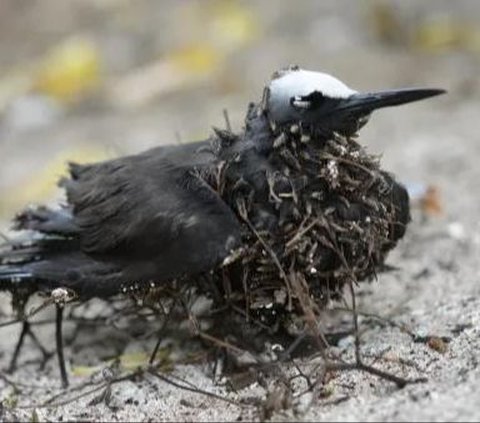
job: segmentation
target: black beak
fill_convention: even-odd
[[[406,89],[391,90],[369,93],[357,93],[352,95],[348,98],[339,102],[335,111],[349,111],[361,114],[367,114],[379,108],[394,106],[408,103],[424,99],[446,93],[446,91],[442,89],[418,88],[408,88]]]
[[[301,97],[301,101],[305,102],[310,106],[301,108],[293,102],[293,106],[297,106],[297,114],[295,118],[322,128],[325,132],[332,131],[345,135],[350,135],[354,134],[367,123],[370,115],[376,109],[404,104],[425,99],[445,93],[446,91],[442,89],[424,88],[407,88],[405,89],[400,89],[367,93],[355,93],[346,98],[329,98],[316,91],[307,96]]]

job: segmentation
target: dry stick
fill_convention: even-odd
[[[412,330],[408,328],[406,324],[399,323],[390,318],[381,316],[375,313],[357,310],[357,315],[371,318],[376,319],[382,322],[386,323],[391,326],[399,329],[407,334],[412,337],[415,337],[416,335]],[[343,307],[334,307],[331,311],[341,311],[352,312],[351,308]]]
[[[355,354],[356,362],[352,364],[347,363],[335,365],[338,370],[362,370],[394,383],[400,388],[404,387],[408,384],[424,382],[428,379],[424,378],[420,378],[410,379],[402,378],[363,363],[360,352],[360,336],[358,326],[358,315],[356,311],[355,295],[354,293],[352,280],[349,284],[352,295],[352,308],[355,330]]]
[[[403,366],[413,368],[419,372],[422,372],[423,370],[419,365],[412,360],[410,360],[400,357],[395,357],[395,359],[390,359],[384,356],[386,352],[391,351],[391,347],[386,347],[381,353],[377,355],[373,354],[369,354],[363,353],[364,357],[374,358],[374,364],[378,361],[390,362],[397,363]]]
[[[294,361],[296,360],[292,360],[294,366],[298,373],[295,375],[291,376],[288,380],[290,384],[294,379],[301,378],[305,380],[308,386],[308,391],[312,390],[317,381],[313,382],[311,380],[309,376],[303,372],[299,365]]]
[[[170,373],[168,377],[171,380],[175,380],[184,384],[187,386],[189,386],[194,389],[198,388],[191,382],[175,375],[172,373]],[[158,366],[153,366],[149,368],[157,370],[157,374],[158,372]]]
[[[362,365],[361,359],[360,348],[360,337],[358,321],[358,316],[356,308],[356,299],[353,284],[355,282],[357,282],[355,275],[353,271],[350,267],[344,255],[340,250],[337,243],[336,239],[331,232],[330,227],[326,224],[326,228],[329,234],[331,241],[334,246],[334,250],[339,257],[345,267],[350,274],[350,278],[348,278],[348,283],[351,294],[352,300],[352,306],[353,322],[355,333],[355,358],[358,365]]]
[[[66,320],[76,322],[87,325],[98,325],[102,324],[102,321],[96,319],[92,319],[82,318],[74,316],[70,316]],[[34,326],[49,325],[56,321],[55,319],[49,318],[48,319],[38,320],[39,321],[30,322],[30,326]],[[24,321],[20,319],[16,319],[6,322],[0,324],[0,328],[6,326],[22,322]]]
[[[314,306],[308,292],[308,287],[302,286],[300,281],[298,277],[293,280],[295,284],[294,286],[297,297],[304,314],[307,323],[310,328],[312,334],[316,335],[316,339],[322,341],[318,343],[320,352],[325,361],[329,358],[325,355],[323,350],[328,348],[329,344],[322,331],[318,324],[314,309]],[[305,287],[307,289],[301,289]]]
[[[11,386],[14,390],[14,392],[19,393],[21,393],[21,390],[19,389],[19,385],[13,381],[12,381],[8,378],[2,373],[0,373],[0,380],[3,380],[6,384]]]
[[[28,318],[38,313],[45,308],[54,303],[54,301],[52,297],[48,298],[39,305],[28,311],[28,313],[26,313],[24,317]]]
[[[239,207],[239,211],[241,216],[262,245],[265,249],[270,255],[285,282],[288,293],[289,303],[289,308],[292,309],[292,293],[291,282],[284,270],[277,256],[274,252],[266,242],[260,235],[256,230],[249,220],[243,203],[241,203],[242,207]],[[324,337],[322,333],[320,338],[324,346],[324,347],[328,347],[328,343]],[[324,360],[328,361],[328,357],[324,356]],[[298,339],[297,344],[301,341],[302,337]],[[320,223],[316,219],[315,224]],[[313,333],[317,332],[316,327]],[[312,319],[308,319],[309,322]],[[282,356],[286,358],[286,355]],[[323,350],[321,349],[321,350],[323,354]],[[306,310],[303,311],[306,313]]]
[[[53,303],[53,299],[52,298],[48,298],[38,306],[32,309],[27,313],[22,313],[23,315],[22,316],[12,320],[6,322],[0,323],[0,328],[3,327],[18,323],[22,323],[25,322],[25,319],[33,316],[38,313],[45,308]]]
[[[7,371],[9,373],[11,373],[16,369],[18,357],[20,353],[20,351],[23,345],[25,337],[28,334],[29,330],[29,325],[28,321],[24,320],[20,336],[18,340],[13,354]]]
[[[165,382],[182,389],[212,397],[237,406],[241,406],[240,404],[234,401],[216,394],[195,387],[194,385],[187,381],[182,380],[183,384],[174,381],[164,375],[161,375],[151,367],[147,369],[142,368],[121,377],[105,382],[94,388],[66,400],[55,403],[51,401],[66,393],[65,392],[55,395],[45,402],[38,405],[29,405],[14,407],[20,409],[43,408],[55,408],[61,406],[67,405],[78,400],[101,390],[107,387],[133,378],[144,373],[146,369],[151,374]],[[84,384],[70,389],[69,392],[72,392],[94,383],[90,382],[88,384]]]
[[[158,351],[162,339],[160,335],[165,329],[170,319],[170,317],[173,311],[173,309],[176,304],[177,300],[175,299],[169,314],[166,315],[163,323],[161,327],[158,331],[158,339],[149,360],[149,365],[153,364],[154,361]]]
[[[299,280],[295,279],[295,283],[297,284],[297,296],[304,314],[307,322],[310,327],[310,330],[312,334],[316,335],[316,339],[319,339],[323,345],[319,344],[320,348],[320,354],[327,364],[330,360],[324,352],[323,348],[328,348],[329,344],[324,334],[318,326],[315,313],[313,312],[313,308],[310,297],[307,291],[306,295],[298,295],[301,294],[305,294],[302,290]],[[297,347],[307,334],[306,331],[296,339],[291,347],[287,350],[283,356],[285,359]],[[316,218],[306,229],[310,230],[314,226],[321,223],[320,219]]]
[[[63,348],[64,348],[63,343],[63,335],[62,328],[64,305],[62,304],[56,304],[56,343],[58,362],[59,363],[62,385],[64,388],[68,386],[69,382],[68,381],[68,377],[65,365],[64,353]]]
[[[328,160],[334,160],[353,166],[358,168],[362,170],[368,174],[373,178],[375,176],[373,171],[365,166],[364,166],[360,164],[341,157],[334,156],[329,154],[325,154],[318,158]]]
[[[103,384],[98,388],[101,389],[107,384],[111,385],[111,381],[104,382],[100,381],[96,382],[92,380],[87,381],[82,383],[76,386],[66,389],[62,389],[58,394],[53,395],[47,400],[43,402],[42,406],[46,406],[51,403],[56,399],[65,396],[69,394],[83,389],[89,386]],[[129,375],[133,377],[137,374],[134,372],[140,373],[144,370],[138,369]],[[45,389],[43,386],[41,389]]]
[[[259,320],[258,319],[255,319],[251,320],[251,323],[262,329],[267,330],[271,329],[269,326],[263,323]],[[234,304],[232,304],[231,307],[231,309],[241,315],[247,319],[250,316],[245,312],[246,311],[239,308],[239,307]]]
[[[351,397],[347,395],[344,395],[340,397],[339,398],[323,402],[322,404],[323,406],[327,406],[334,405],[332,406],[338,405],[349,400]]]
[[[98,386],[86,392],[84,392],[69,399],[55,403],[51,403],[50,399],[43,403],[42,404],[18,406],[14,408],[20,409],[43,408],[55,408],[69,404],[87,396],[103,389],[109,385],[111,385],[125,381],[131,379],[136,376],[143,373],[145,369],[140,369],[126,375],[113,380],[105,382]]]
[[[296,349],[303,340],[308,336],[309,332],[313,332],[314,335],[319,335],[323,343],[323,346],[325,349],[331,346],[330,345],[327,340],[320,327],[318,327],[314,330],[310,329],[306,329],[296,337],[296,338],[284,352],[279,356],[279,361],[285,361]],[[326,360],[328,360],[323,351],[323,349],[320,349],[320,356]],[[339,357],[335,357],[335,358],[339,360]],[[304,313],[305,315],[305,310]]]
[[[21,392],[21,391],[20,387],[32,390],[35,389],[45,390],[45,386],[44,385],[40,385],[30,384],[12,380],[12,379],[8,377],[2,372],[0,372],[0,380],[2,380],[6,383],[14,387],[17,392]]]
[[[18,318],[6,322],[0,323],[0,328],[3,327],[4,327],[19,323],[22,323],[24,320],[20,318]]]
[[[290,281],[283,268],[277,256],[265,240],[260,235],[248,218],[244,203],[242,201],[242,207],[238,207],[240,215],[249,227],[249,228],[257,238],[264,248],[268,253],[271,257],[279,272],[286,285],[288,297],[288,310],[292,310],[292,296],[291,285]]]
[[[195,335],[212,343],[224,348],[233,350],[238,353],[242,353],[246,351],[228,342],[215,337],[204,332],[200,328],[197,318],[191,314],[186,303],[183,298],[178,298],[184,308],[190,322],[191,322],[193,329]]]
[[[245,350],[240,348],[236,346],[231,343],[208,334],[204,332],[199,329],[200,327],[197,318],[190,313],[184,300],[180,297],[180,302],[181,302],[188,316],[189,321],[192,323],[193,329],[195,331],[195,335],[215,345],[215,344],[222,348],[234,351],[240,354],[245,353]],[[252,353],[250,353],[255,359],[258,364],[264,364],[260,358]],[[235,310],[241,314],[243,313],[243,310],[235,308],[235,306],[233,306]],[[181,380],[184,384],[189,382]],[[193,384],[190,385],[194,386]]]
[[[228,111],[227,109],[223,109],[223,114],[225,121],[225,123],[227,131],[232,132],[232,129],[229,117]]]
[[[62,391],[56,394],[51,396],[48,400],[44,401],[43,406],[46,406],[50,404],[55,400],[58,398],[62,397],[74,392],[79,391],[89,386],[96,385],[97,385],[103,382],[101,381],[100,381],[96,383],[90,380],[87,381],[76,386],[72,387],[68,389],[62,389]],[[42,389],[46,389],[43,386]]]
[[[319,219],[314,219],[311,223],[301,230],[296,233],[286,244],[286,248],[288,249],[293,245],[300,240],[301,237],[307,233],[315,226],[319,223]]]
[[[353,320],[355,335],[355,357],[357,364],[362,365],[360,350],[361,346],[360,345],[360,336],[358,320],[358,316],[356,304],[356,297],[353,285],[353,280],[349,278],[349,283],[348,283],[351,295],[352,301],[352,310]]]
[[[221,347],[232,350],[238,353],[243,353],[246,352],[242,349],[228,342],[222,340],[213,336],[208,334],[201,331],[197,331],[197,336]]]
[[[386,318],[378,315],[374,313],[365,312],[357,310],[357,315],[361,316],[360,315],[377,319],[399,329],[404,332],[412,338],[416,336],[414,332],[407,328],[405,324],[398,323],[391,319]],[[420,367],[412,361],[408,360],[398,357],[398,363],[410,367],[414,368],[418,371],[421,371]],[[352,308],[341,307],[336,307],[331,310],[352,312]],[[377,360],[381,359],[386,360],[381,356],[389,349],[387,349],[378,356],[374,355],[366,355]]]
[[[249,288],[247,282],[249,274],[249,270],[248,266],[244,267],[243,271],[242,284],[244,290],[245,298],[245,314],[246,322],[249,323],[250,319],[250,315],[249,311],[250,307],[250,295]]]
[[[411,383],[417,383],[426,381],[426,378],[419,378],[411,380],[405,379],[383,371],[363,363],[361,359],[360,348],[360,338],[358,328],[358,314],[356,311],[356,304],[353,283],[356,279],[354,274],[340,250],[328,226],[326,228],[335,247],[334,251],[335,251],[346,268],[350,273],[351,276],[349,280],[349,284],[352,295],[352,308],[355,332],[355,352],[356,362],[352,364],[348,363],[334,363],[332,368],[327,362],[327,368],[330,370],[362,370],[390,381],[396,384],[400,389]]]
[[[43,362],[42,369],[50,357],[54,353],[52,352],[48,352],[44,346],[42,345],[40,341],[32,330],[32,328],[31,330],[32,325],[30,322],[29,326],[28,335],[29,335],[31,339],[43,355]]]
[[[236,406],[241,407],[242,405],[235,401],[229,399],[220,395],[201,389],[197,387],[193,387],[175,382],[166,376],[159,373],[153,369],[148,369],[148,373],[173,386],[191,392],[204,395],[227,403]]]
[[[400,388],[402,388],[409,384],[420,383],[426,382],[428,379],[424,378],[407,379],[400,377],[394,375],[363,363],[336,363],[332,366],[327,368],[327,370],[334,371],[342,371],[357,370],[364,371],[394,383]]]

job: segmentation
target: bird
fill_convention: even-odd
[[[12,239],[0,247],[0,290],[12,292],[17,309],[22,309],[29,296],[38,291],[50,294],[57,305],[57,349],[63,386],[68,384],[63,355],[61,325],[64,300],[71,297],[81,301],[96,297],[105,298],[172,284],[198,284],[211,295],[228,280],[229,290],[243,295],[241,302],[252,315],[259,315],[264,324],[273,315],[298,307],[299,299],[292,294],[293,284],[290,274],[299,275],[309,288],[312,298],[320,302],[339,290],[349,276],[361,280],[372,276],[383,262],[387,253],[403,235],[410,217],[407,191],[351,138],[367,123],[372,112],[380,108],[412,102],[445,93],[442,89],[416,88],[359,93],[332,76],[291,66],[276,72],[266,85],[261,100],[249,104],[243,129],[238,133],[216,128],[209,139],[180,145],[164,145],[139,153],[91,164],[69,163],[69,175],[58,182],[66,193],[66,203],[57,207],[33,206],[20,211],[13,220],[13,229],[27,236]],[[25,318],[24,325],[10,368],[14,368],[23,337],[31,331]],[[228,294],[222,293],[217,301],[223,301]]]

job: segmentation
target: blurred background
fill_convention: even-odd
[[[60,197],[54,183],[65,172],[67,160],[86,162],[139,151],[160,144],[192,141],[207,137],[213,126],[224,127],[223,109],[227,109],[234,129],[241,129],[248,101],[259,101],[265,83],[276,69],[292,64],[333,74],[355,89],[364,90],[426,85],[448,89],[448,96],[377,113],[362,133],[361,140],[372,152],[383,154],[384,166],[398,175],[399,179],[418,187],[433,186],[453,201],[476,188],[480,171],[471,169],[480,150],[476,125],[480,115],[480,2],[476,0],[363,0],[242,1],[236,0],[1,0],[0,8],[0,229],[5,231],[14,212],[29,203],[52,202]]]

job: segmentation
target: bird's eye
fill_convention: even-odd
[[[294,108],[301,109],[310,109],[311,107],[311,103],[307,100],[303,99],[305,98],[301,96],[295,96],[290,99],[290,103]]]
[[[318,107],[322,105],[326,98],[321,92],[317,91],[314,91],[308,95],[303,97],[303,99],[310,102],[312,108],[314,108]]]
[[[321,106],[325,100],[325,96],[321,93],[317,91],[315,91],[305,96],[296,96],[291,98],[290,102],[293,107],[300,109],[313,109],[317,108]]]

